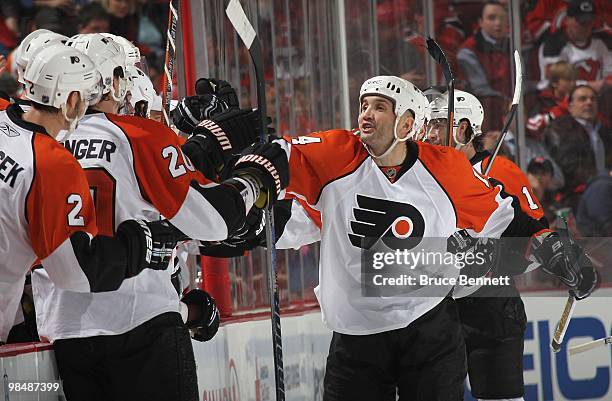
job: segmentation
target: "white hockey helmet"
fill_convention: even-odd
[[[405,141],[417,135],[423,127],[428,114],[428,103],[427,99],[420,89],[410,82],[401,78],[393,76],[376,76],[365,81],[361,87],[359,99],[360,104],[364,97],[370,95],[381,96],[391,101],[394,107],[394,112],[396,116],[394,131],[395,140],[387,150],[382,155],[376,156],[371,153],[373,157],[380,158],[386,156],[395,146],[399,142]],[[414,122],[411,130],[405,138],[401,139],[397,138],[397,126],[400,117],[404,115],[409,109],[414,115]]]
[[[104,36],[112,39],[123,48],[126,56],[126,66],[133,66],[141,62],[141,56],[139,48],[127,39],[121,36],[109,33],[100,33]]]
[[[482,134],[481,126],[484,119],[484,110],[482,105],[478,99],[473,95],[467,92],[459,90],[454,90],[453,136],[454,142],[464,145],[468,144],[474,137]],[[430,104],[432,120],[443,119],[447,119],[448,115],[448,92],[436,97]],[[467,118],[474,133],[469,140],[465,143],[458,141],[457,132],[460,121]]]
[[[126,56],[122,46],[117,43],[111,38],[106,37],[101,34],[95,33],[93,34],[82,34],[71,37],[66,44],[81,51],[89,57],[97,67],[102,77],[104,87],[103,94],[110,93],[113,99],[118,102],[124,102],[128,89],[128,81],[126,66]],[[115,70],[120,68],[119,81],[119,87],[116,92],[113,86],[113,81],[115,77]]]
[[[45,29],[39,29],[32,32],[21,42],[16,51],[14,57],[17,68],[18,76],[18,81],[23,84],[25,83],[23,80],[23,75],[29,61],[34,53],[43,48],[58,43],[65,43],[69,38],[65,36]]]
[[[88,106],[97,103],[102,95],[102,87],[101,76],[97,68],[91,60],[80,51],[61,44],[55,44],[41,49],[33,55],[24,73],[26,97],[34,103],[61,109],[66,120],[70,122],[68,133],[72,132]],[[66,116],[66,105],[69,95],[73,92],[79,92],[81,100],[81,107],[76,117],[71,119]]]
[[[132,108],[136,109],[136,104],[139,102],[146,102],[146,117],[149,117],[151,110],[161,111],[161,97],[156,92],[152,82],[146,74],[136,66],[128,66],[128,72],[132,80],[133,84],[131,91],[130,103]]]

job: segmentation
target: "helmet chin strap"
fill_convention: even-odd
[[[397,129],[399,122],[399,117],[396,117],[394,125],[394,139],[390,146],[380,155],[375,155],[367,144],[363,143],[366,150],[373,158],[377,159],[381,159],[389,155],[391,152],[399,142],[404,142],[413,137],[415,133],[413,127],[410,132],[406,136],[406,137],[402,139],[398,138],[397,133]]]
[[[81,100],[78,105],[75,117],[71,118],[67,117],[67,104],[63,103],[61,106],[62,113],[64,118],[69,124],[68,129],[62,130],[59,131],[55,138],[60,143],[65,141],[74,131],[77,128],[79,120],[83,117],[86,111],[87,107],[86,103]]]

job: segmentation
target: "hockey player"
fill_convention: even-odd
[[[286,184],[287,157],[278,145],[259,146],[253,149],[255,163],[239,162],[232,178],[218,185],[211,182],[194,169],[190,161],[181,152],[181,142],[172,130],[157,122],[139,117],[115,115],[126,95],[126,69],[124,52],[112,39],[94,34],[75,38],[67,44],[83,49],[92,57],[102,75],[105,84],[102,100],[89,110],[74,134],[64,145],[74,155],[85,170],[98,212],[98,224],[102,232],[112,233],[123,220],[137,216],[147,220],[156,220],[163,216],[189,237],[204,240],[222,240],[243,225],[246,214],[261,194],[269,192],[274,197]],[[161,274],[141,274],[112,293],[87,295],[57,289],[43,273],[33,277],[40,334],[53,342],[67,400],[94,399],[114,400],[135,399],[198,399],[194,357],[188,332],[179,313],[179,299],[171,283],[169,270]],[[200,316],[187,324],[199,329],[198,339],[208,339],[214,335],[219,322],[214,301],[204,293],[188,293],[183,300],[186,304],[200,308]]]
[[[74,158],[55,140],[64,137],[74,129],[87,105],[99,94],[99,76],[93,63],[83,54],[73,49],[65,48],[57,52],[40,51],[24,74],[27,98],[32,101],[32,108],[25,113],[15,104],[0,114],[0,162],[0,230],[2,234],[0,266],[0,342],[5,340],[18,307],[26,273],[37,259],[41,261],[49,278],[59,287],[77,291],[105,291],[117,289],[124,278],[135,276],[145,267],[166,268],[170,255],[161,260],[163,247],[172,248],[175,243],[160,223],[146,224],[127,219],[114,233],[117,237],[98,235],[95,212],[84,173]],[[151,255],[158,257],[151,261]]]
[[[297,197],[321,214],[321,247],[319,286],[315,289],[324,322],[334,332],[327,362],[324,386],[324,400],[395,400],[399,390],[399,400],[462,400],[465,371],[464,340],[455,302],[447,295],[452,286],[440,285],[434,295],[396,297],[362,296],[362,256],[375,246],[402,247],[410,250],[410,245],[436,237],[447,238],[460,229],[466,229],[475,236],[488,237],[510,236],[527,231],[548,238],[548,231],[537,221],[513,208],[512,199],[474,172],[464,156],[455,150],[408,140],[419,133],[424,120],[424,96],[414,85],[400,78],[383,76],[369,79],[361,86],[360,99],[359,132],[335,130],[286,139],[281,143],[289,155],[290,179],[286,192],[289,197]],[[549,250],[543,261],[553,271],[566,272],[577,268],[566,264],[554,242],[545,239],[538,243],[540,251]],[[586,296],[592,291],[592,284],[581,278],[574,287]],[[458,272],[444,271],[448,278]]]
[[[472,395],[480,400],[503,399],[516,401],[523,400],[524,389],[522,361],[526,320],[524,305],[516,288],[512,285],[501,288],[484,287],[472,294],[457,299],[466,342],[468,369]],[[455,109],[453,125],[453,138],[459,149],[468,159],[477,173],[482,175],[484,167],[490,160],[490,153],[483,149],[481,125],[484,118],[484,109],[476,97],[467,92],[456,90],[454,94],[455,98]],[[518,167],[508,159],[497,157],[488,176],[496,182],[502,183],[505,192],[516,197],[525,213],[536,219],[545,219],[541,205],[532,192],[528,180]],[[428,141],[436,145],[446,145],[447,125],[448,94],[437,96],[431,103],[432,119],[428,132]],[[513,259],[521,258],[518,254]]]
[[[483,287],[468,296],[457,299],[465,337],[468,366],[472,395],[480,400],[506,399],[513,401],[523,400],[524,391],[522,362],[526,319],[524,305],[513,282],[511,286],[497,287]],[[477,174],[481,174],[490,161],[491,154],[483,148],[481,125],[484,118],[484,110],[477,98],[471,94],[463,91],[455,91],[455,109],[453,125],[453,138],[458,148],[469,160]],[[500,157],[495,160],[487,178],[492,184],[503,187],[504,191],[515,198],[524,213],[548,226],[541,205],[533,193],[528,180],[519,167],[506,158]],[[434,99],[431,104],[432,122],[429,132],[429,142],[436,144],[446,144],[448,95],[444,94]],[[528,268],[529,262],[522,257],[524,250],[515,250],[516,246],[505,244],[499,258],[504,262],[497,269],[519,274]],[[591,266],[584,266],[582,273],[584,282],[590,281],[594,287],[598,276]],[[560,276],[561,280],[570,286],[569,277]],[[544,265],[545,271],[555,274]],[[587,291],[576,297],[588,295]],[[523,236],[530,236],[528,231]],[[583,250],[574,249],[575,253]]]

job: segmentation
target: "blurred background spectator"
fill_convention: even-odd
[[[508,16],[505,6],[496,1],[487,1],[482,8],[481,14],[478,20],[479,30],[462,44],[457,54],[458,61],[460,68],[459,75],[466,79],[468,85],[467,90],[479,97],[486,112],[486,121],[482,124],[489,129],[501,130],[501,122],[512,94],[511,82],[507,79],[511,75],[509,58],[508,21]]]
[[[538,86],[541,90],[549,84],[546,75],[550,65],[561,60],[567,61],[575,66],[578,72],[578,79],[585,81],[596,91],[600,91],[605,83],[612,84],[612,55],[603,40],[592,36],[597,10],[595,4],[590,0],[571,0],[568,4],[566,16],[560,30],[548,36],[541,45],[539,52],[539,60],[541,80]]]
[[[577,72],[574,66],[565,61],[560,61],[550,65],[547,71],[548,86],[537,94],[537,99],[527,122],[527,128],[529,135],[537,139],[542,139],[544,128],[554,119],[568,114],[568,101],[567,97],[576,84]]]
[[[612,237],[612,171],[606,171],[593,178],[588,184],[579,202],[576,217],[578,227],[582,235],[591,237],[595,236],[606,237]]]
[[[560,201],[562,205],[571,207],[575,212],[579,197],[584,190],[586,183],[598,173],[603,173],[606,168],[612,167],[612,131],[601,124],[598,118],[598,109],[596,93],[590,86],[580,85],[575,87],[569,96],[569,115],[554,120],[546,129],[544,135],[544,141],[552,157],[561,168],[565,179],[565,185],[562,191]]]

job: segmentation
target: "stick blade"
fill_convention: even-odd
[[[246,47],[250,50],[256,35],[256,33],[253,27],[245,13],[239,1],[240,0],[231,0],[226,9],[226,14],[232,25],[244,43]]]
[[[444,76],[447,83],[453,79],[451,68],[443,51],[438,44],[433,38],[429,37],[426,40],[427,49],[431,57],[441,66],[442,72]]]

